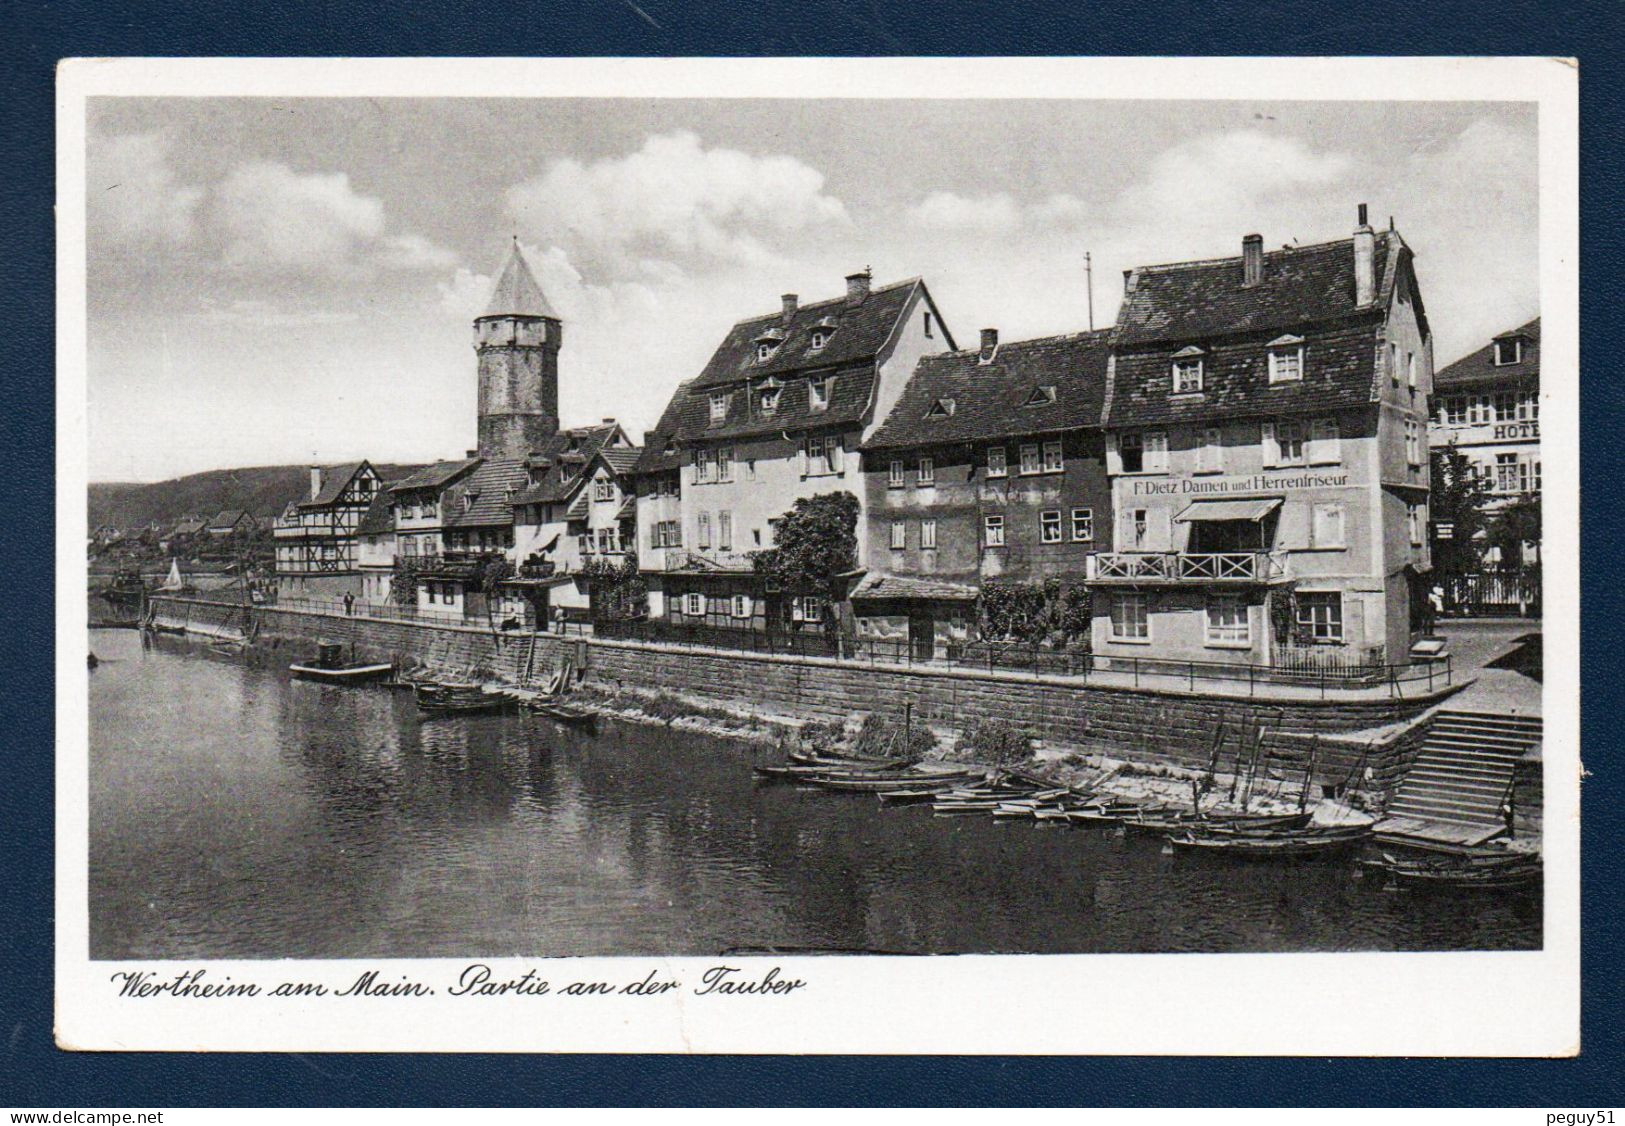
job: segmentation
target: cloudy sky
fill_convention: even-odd
[[[1382,225],[1390,215],[1413,249],[1441,365],[1538,312],[1534,109],[1511,104],[972,101],[797,101],[98,99],[90,104],[88,169],[90,479],[155,480],[210,468],[353,458],[408,462],[458,455],[474,441],[475,389],[470,327],[516,234],[566,323],[559,392],[566,425],[618,416],[636,436],[655,420],[675,383],[696,374],[732,322],[775,309],[786,291],[807,302],[840,294],[845,273],[870,265],[878,284],[922,274],[961,346],[992,325],[1008,340],[1081,329],[1088,323],[1083,255],[1093,253],[1096,325],[1111,323],[1128,266],[1236,254],[1244,233],[1261,231],[1268,247],[1346,237],[1362,200]]]

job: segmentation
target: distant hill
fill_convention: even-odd
[[[260,519],[277,516],[291,499],[308,495],[310,470],[305,464],[210,471],[150,484],[114,483],[91,483],[88,498],[89,528],[107,524],[123,530],[132,530],[156,521],[163,525],[193,514],[207,519],[227,508],[245,509]],[[421,465],[373,464],[386,482],[402,479]]]

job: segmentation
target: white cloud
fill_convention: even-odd
[[[988,234],[1012,233],[1021,230],[1035,231],[1076,226],[1088,211],[1083,201],[1072,195],[1058,193],[1031,204],[1022,204],[1008,193],[1000,192],[974,197],[962,196],[950,191],[934,191],[904,213],[909,225],[926,230]]]
[[[378,261],[386,267],[407,270],[437,270],[450,267],[457,262],[457,254],[419,235],[407,234],[386,237],[378,251]]]
[[[651,259],[727,264],[757,263],[772,259],[774,243],[784,235],[828,224],[846,225],[850,220],[842,201],[823,192],[824,174],[790,155],[757,156],[726,148],[705,149],[694,133],[651,135],[635,153],[585,164],[571,159],[554,160],[540,176],[510,188],[507,200],[526,232],[560,241],[618,270]]]
[[[236,299],[224,305],[205,297],[202,311],[192,315],[192,319],[206,323],[253,327],[282,328],[308,327],[353,322],[360,319],[357,313],[319,310],[285,310],[271,302],[257,299]]]
[[[195,231],[195,211],[204,194],[201,188],[179,183],[168,161],[170,141],[156,132],[107,137],[91,137],[88,148],[87,191],[88,228],[92,236],[116,245],[140,247],[190,241]]]
[[[219,186],[212,216],[226,238],[225,259],[231,265],[265,269],[324,270],[343,272],[352,268],[357,248],[380,237],[384,228],[384,209],[380,200],[355,194],[345,173],[297,173],[283,163],[255,162],[238,165]]]
[[[298,173],[281,162],[254,162],[237,165],[217,187],[209,216],[224,242],[223,257],[228,265],[252,270],[346,275],[370,272],[377,268],[407,270],[444,270],[457,261],[454,253],[415,233],[387,235],[385,209],[381,200],[355,192],[346,173]]]

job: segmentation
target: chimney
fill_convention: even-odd
[[[1254,233],[1244,236],[1242,244],[1243,272],[1243,286],[1255,286],[1262,280],[1263,264],[1262,235]]]
[[[322,485],[323,475],[321,467],[317,465],[311,465],[309,469],[310,491],[310,499],[313,500],[319,495]]]
[[[870,293],[871,272],[867,269],[847,276],[846,281],[847,288],[846,305],[860,305]]]
[[[602,419],[602,425],[614,425],[616,421],[614,417],[607,417]]]
[[[465,452],[465,459],[473,459],[481,456],[478,450],[474,449],[467,449]]]
[[[999,336],[997,328],[983,328],[981,334],[980,359],[984,362],[990,361],[997,349]]]
[[[794,317],[798,304],[798,294],[788,293],[781,296],[782,306],[782,319],[784,324],[788,325]],[[849,277],[848,281],[849,289],[849,297],[851,292],[851,281]]]
[[[1367,220],[1367,204],[1361,203],[1358,207],[1358,225],[1353,235],[1355,286],[1356,306],[1364,307],[1372,304],[1376,299],[1375,264],[1375,235]]]

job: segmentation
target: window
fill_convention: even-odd
[[[1405,444],[1407,464],[1414,468],[1422,465],[1424,459],[1422,429],[1421,423],[1417,419],[1407,418],[1404,423],[1405,429]]]
[[[776,343],[769,341],[758,342],[757,349],[757,362],[764,362],[771,358],[776,348]]]
[[[1215,594],[1209,596],[1207,603],[1205,641],[1211,645],[1250,645],[1250,624],[1247,606],[1238,594]]]
[[[1341,459],[1339,431],[1339,422],[1335,419],[1316,419],[1312,421],[1308,452],[1308,462],[1312,465],[1339,463]]]
[[[710,531],[710,518],[708,513],[702,512],[697,515],[697,546],[702,549],[709,549],[711,544]]]
[[[935,401],[928,410],[926,416],[928,418],[944,418],[953,416],[955,408],[955,400],[950,398],[942,398]]]
[[[716,468],[716,452],[711,450],[697,450],[694,454],[694,479],[696,484],[709,483],[715,480]]]
[[[1332,643],[1341,642],[1343,638],[1342,607],[1342,596],[1340,592],[1299,592],[1297,596],[1297,624],[1301,633],[1316,643]]]
[[[1055,402],[1057,398],[1057,393],[1054,385],[1039,385],[1034,388],[1025,402],[1024,406],[1039,406]]]
[[[917,474],[917,486],[922,487],[933,486],[935,481],[934,464],[934,457],[921,457],[918,463]]]
[[[1072,528],[1071,537],[1074,542],[1093,541],[1093,533],[1092,510],[1088,508],[1072,508],[1071,513],[1071,522]]]
[[[1512,392],[1501,392],[1493,395],[1493,414],[1495,421],[1504,423],[1514,421],[1516,416],[1516,394]]]
[[[1118,440],[1122,473],[1141,473],[1144,467],[1143,454],[1143,440],[1139,433],[1123,433]]]
[[[1173,390],[1175,394],[1197,393],[1203,391],[1203,360],[1199,357],[1175,359],[1172,366]]]
[[[815,596],[798,596],[791,599],[791,617],[793,621],[818,623],[823,621],[823,600]]]
[[[895,520],[891,522],[890,533],[890,546],[892,550],[903,550],[906,545],[906,523],[901,520]]]
[[[1136,549],[1143,549],[1147,543],[1148,533],[1148,509],[1132,509],[1128,514],[1131,546]]]
[[[709,406],[709,414],[710,422],[714,424],[724,421],[727,417],[730,396],[726,393],[718,393],[710,395]]]
[[[1040,513],[1040,542],[1047,544],[1061,543],[1063,538],[1062,533],[1061,514],[1060,510],[1045,510]]]
[[[751,618],[753,609],[751,599],[748,595],[736,594],[732,596],[732,616],[741,619]]]
[[[578,550],[581,555],[586,556],[594,553],[596,549],[596,542],[594,536],[590,533],[584,533],[577,536],[578,544]]]
[[[1517,409],[1517,421],[1533,421],[1538,419],[1538,394],[1531,392],[1521,392],[1518,396]]]
[[[764,416],[770,416],[776,413],[782,389],[777,387],[764,388],[760,393],[759,400],[760,413]]]
[[[731,533],[732,529],[731,518],[731,512],[723,511],[718,514],[718,546],[720,550],[726,551],[731,550]]]
[[[1407,355],[1407,386],[1414,391],[1418,386],[1418,356],[1412,352]]]
[[[895,488],[901,488],[906,484],[905,469],[905,462],[901,459],[892,459],[889,466],[888,487]]]
[[[1340,503],[1315,503],[1312,508],[1311,527],[1311,546],[1318,548],[1345,548],[1344,531],[1344,506]]]
[[[1020,474],[1025,475],[1035,475],[1041,471],[1040,448],[1037,444],[1025,444],[1020,447]]]
[[[819,437],[810,437],[805,440],[803,450],[803,476],[818,476],[842,472],[843,447],[842,440],[837,434]]]
[[[811,334],[811,351],[821,351],[826,344],[830,334],[826,329],[819,328],[814,330]]]
[[[733,478],[733,451],[731,447],[719,447],[716,452],[716,477],[719,482],[731,482]]]
[[[1389,342],[1387,353],[1387,363],[1391,386],[1398,386],[1402,367],[1402,353],[1398,343]]]
[[[686,594],[686,613],[690,616],[703,616],[705,611],[705,600],[702,594],[695,592]]]
[[[984,544],[988,547],[1003,547],[1005,542],[1004,516],[995,514],[984,515]]]
[[[1006,447],[1001,446],[988,447],[987,456],[987,477],[992,478],[1002,478],[1008,476],[1007,455]]]
[[[1142,593],[1120,592],[1112,595],[1110,606],[1110,636],[1113,641],[1150,641],[1148,606],[1148,596]]]
[[[1519,459],[1517,453],[1502,453],[1496,455],[1496,465],[1495,490],[1504,493],[1515,493],[1519,491]]]
[[[1042,451],[1042,468],[1044,473],[1055,473],[1062,472],[1065,467],[1061,441],[1050,441],[1043,443]]]
[[[1301,381],[1303,377],[1303,344],[1300,338],[1280,337],[1270,345],[1268,356],[1269,369],[1268,378],[1271,384],[1286,382]]]
[[[835,377],[831,376],[821,380],[809,381],[809,409],[814,412],[821,412],[827,410],[832,397]]]
[[[1219,428],[1211,427],[1201,431],[1201,444],[1199,448],[1198,472],[1207,473],[1222,472],[1222,436]]]
[[[1442,401],[1441,414],[1443,422],[1447,425],[1458,426],[1466,424],[1466,414],[1467,408],[1465,396],[1449,396]]]
[[[935,519],[926,519],[921,522],[921,537],[920,548],[927,550],[934,550],[937,545],[936,541],[937,523]]]
[[[1423,542],[1423,530],[1425,526],[1424,506],[1420,504],[1407,504],[1407,525],[1409,536],[1409,541],[1412,546],[1421,546]]]
[[[1144,454],[1144,467],[1146,472],[1168,472],[1168,449],[1166,432],[1158,431],[1149,431],[1142,435]]]
[[[1495,366],[1506,366],[1518,364],[1522,359],[1522,340],[1517,338],[1495,341],[1495,355],[1494,362]]]
[[[594,501],[614,501],[616,497],[616,488],[614,483],[611,479],[602,477],[595,480],[594,485]]]
[[[923,313],[923,333],[925,337],[929,338],[933,337],[932,315],[928,310]]]

